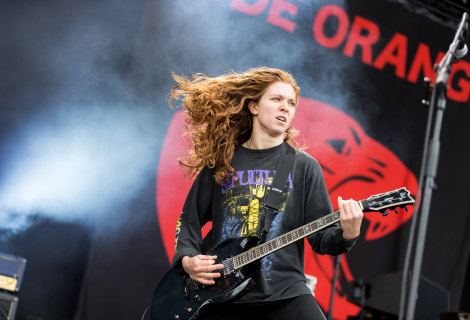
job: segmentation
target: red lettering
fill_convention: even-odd
[[[433,67],[431,63],[430,49],[426,44],[420,43],[417,50],[407,77],[407,80],[413,83],[416,83],[421,71],[422,70],[425,77],[433,77],[434,72],[433,71]]]
[[[447,94],[448,98],[458,102],[464,102],[468,101],[470,93],[470,80],[467,78],[470,78],[470,65],[467,61],[461,60],[461,61],[453,65],[449,80],[449,88]],[[454,76],[460,71],[464,71],[466,78],[461,76],[458,81],[457,86],[458,90],[454,89],[452,85],[453,80]]]
[[[258,0],[254,3],[250,4],[247,3],[243,0],[232,0],[230,4],[230,8],[244,13],[250,15],[257,15],[261,13],[266,9],[268,4],[270,0]]]
[[[445,55],[445,53],[441,51],[440,52],[439,50],[438,55],[436,59],[436,63],[439,64],[444,57]]]
[[[315,38],[319,44],[326,48],[335,48],[339,46],[344,40],[347,34],[349,28],[350,22],[349,18],[346,12],[341,7],[334,5],[326,5],[320,9],[315,19],[313,26],[313,34]],[[336,32],[336,34],[331,37],[327,37],[324,33],[324,25],[326,21],[330,16],[335,16],[338,20],[338,29]]]
[[[374,67],[379,69],[383,69],[386,64],[389,64],[395,66],[395,73],[397,77],[404,79],[406,74],[407,47],[407,37],[399,33],[395,33],[395,34],[382,51],[377,58],[374,63]]]
[[[298,7],[291,3],[287,2],[283,0],[274,0],[273,2],[267,18],[267,22],[274,25],[284,29],[290,32],[293,32],[295,28],[295,23],[292,21],[287,19],[280,16],[280,13],[284,11],[294,16],[298,13]]]
[[[458,102],[468,102],[470,95],[470,70],[470,64],[466,61],[462,60],[458,63],[453,65],[451,73],[449,77],[449,88],[447,94],[448,98]],[[425,77],[430,77],[434,84],[436,74],[434,69],[431,65],[430,51],[427,45],[420,43],[416,53],[408,75],[407,80],[415,84],[422,70]],[[459,71],[464,73],[466,77],[461,76],[458,80],[456,89],[453,85],[453,80]],[[435,63],[439,63],[446,54],[443,52],[439,51]]]
[[[407,80],[413,83],[416,83],[422,71],[423,77],[429,77],[434,83],[436,75],[433,65],[431,63],[430,49],[426,44],[420,43],[417,50],[411,66],[407,78]],[[436,64],[440,62],[445,54],[439,50],[437,57],[435,61]]]
[[[434,67],[431,63],[431,56],[429,46],[421,42],[419,45],[412,63],[411,62],[411,67],[406,78],[409,82],[416,83],[421,73],[425,77],[429,77],[433,84],[436,77],[436,72],[434,71]],[[439,63],[444,57],[445,53],[441,51],[437,52],[437,57],[435,63]]]
[[[347,40],[343,53],[351,58],[354,54],[354,52],[357,45],[362,46],[362,62],[369,65],[372,63],[372,45],[376,43],[379,38],[380,34],[380,30],[378,26],[373,22],[363,18],[359,16],[356,16],[353,22],[350,33]],[[367,36],[360,33],[364,30],[368,32]]]

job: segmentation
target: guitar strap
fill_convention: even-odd
[[[274,178],[264,206],[264,211],[261,217],[259,225],[260,225],[258,245],[264,243],[274,217],[279,211],[280,204],[283,197],[283,192],[286,187],[287,180],[293,166],[295,155],[295,150],[289,143],[284,143],[284,147],[281,154],[276,170]]]

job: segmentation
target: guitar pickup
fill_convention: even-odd
[[[189,298],[190,296],[189,289],[187,283],[188,276],[187,278],[187,276],[183,276],[182,279],[183,288],[184,296],[185,298]]]
[[[234,271],[232,259],[233,258],[229,258],[225,260],[221,263],[224,265],[223,273],[224,271],[224,276],[225,278],[232,274],[235,270]]]
[[[226,267],[225,269],[224,267],[224,277],[226,277],[230,275],[234,270]]]

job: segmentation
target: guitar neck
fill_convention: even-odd
[[[314,221],[271,240],[266,242],[259,246],[233,257],[233,265],[235,269],[239,268],[274,252],[294,242],[304,238],[340,220],[340,213],[339,210]]]

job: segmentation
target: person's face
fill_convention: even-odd
[[[282,82],[275,82],[270,85],[257,104],[253,100],[249,104],[249,108],[253,115],[253,130],[257,130],[262,134],[266,134],[272,137],[276,137],[283,136],[285,132],[289,127],[292,120],[295,114],[297,105],[295,93],[292,85]]]

